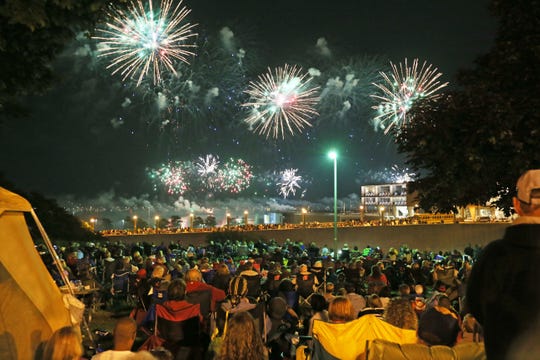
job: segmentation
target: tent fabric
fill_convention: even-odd
[[[412,330],[407,330],[396,327],[373,315],[366,315],[350,322],[339,324],[328,323],[320,320],[315,320],[313,327],[314,349],[314,354],[313,358],[326,359],[331,359],[335,358],[345,360],[354,360],[359,358],[365,352],[366,346],[366,342],[376,339],[383,339],[400,344],[417,343],[417,338],[416,331]],[[322,355],[327,352],[329,355]]]
[[[21,197],[0,187],[0,240],[2,248],[0,252],[0,305],[0,359],[32,359],[36,350],[40,343],[48,339],[54,331],[62,327],[71,325],[69,310],[65,308],[61,292],[44,265],[31,237],[23,214],[32,210],[30,203]]]

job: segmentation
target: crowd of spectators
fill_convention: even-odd
[[[367,246],[361,249],[344,245],[336,257],[326,245],[321,246],[288,240],[280,244],[275,241],[236,241],[228,240],[221,242],[211,241],[205,246],[170,244],[155,245],[147,243],[124,244],[120,242],[77,244],[56,248],[65,272],[71,281],[101,289],[99,301],[103,307],[110,307],[114,297],[115,278],[127,272],[128,293],[134,307],[145,310],[144,316],[137,319],[138,325],[151,335],[156,305],[172,300],[185,301],[183,296],[205,289],[212,292],[211,312],[216,315],[217,329],[215,335],[206,323],[202,326],[208,329],[206,347],[213,335],[226,336],[222,325],[236,312],[249,312],[257,324],[264,321],[265,327],[257,325],[269,351],[263,356],[271,359],[287,357],[286,347],[291,343],[290,338],[282,337],[285,328],[291,334],[310,335],[313,319],[320,319],[332,322],[346,322],[368,314],[374,314],[397,327],[418,330],[419,319],[430,309],[437,309],[437,314],[455,316],[458,332],[449,336],[456,341],[474,338],[465,334],[474,329],[476,340],[482,332],[463,306],[464,288],[472,265],[480,250],[469,246],[462,251],[433,252],[411,249],[405,245],[384,251],[378,247]],[[43,259],[59,286],[64,285],[50,257],[43,250]],[[168,299],[168,288],[180,281],[184,282],[181,296],[175,293]],[[267,318],[259,320],[256,310],[258,304],[263,304]],[[213,353],[214,358],[228,358],[217,351]],[[462,320],[467,315],[467,327],[461,328]],[[240,319],[238,323],[249,323],[249,319]],[[225,344],[239,340],[226,339]],[[201,309],[201,322],[206,321]],[[269,345],[273,338],[278,344]]]

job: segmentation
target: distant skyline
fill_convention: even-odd
[[[95,42],[80,35],[58,58],[54,66],[61,81],[44,97],[30,97],[23,100],[32,113],[29,119],[9,120],[2,129],[2,149],[0,159],[5,177],[24,190],[35,190],[51,196],[93,199],[111,192],[122,197],[145,197],[172,204],[179,196],[171,196],[150,180],[149,171],[171,161],[194,161],[207,154],[217,155],[224,162],[230,157],[243,159],[252,166],[254,177],[251,187],[245,192],[231,197],[281,199],[278,184],[270,184],[282,170],[294,168],[302,178],[301,187],[289,201],[315,201],[332,195],[332,165],[326,155],[330,147],[338,150],[338,181],[341,198],[357,192],[365,181],[383,178],[394,171],[405,171],[402,156],[397,154],[391,137],[373,129],[369,121],[374,115],[369,76],[388,70],[389,63],[417,58],[438,68],[451,89],[458,69],[473,68],[475,58],[489,50],[493,43],[496,25],[487,8],[488,1],[458,1],[448,2],[391,0],[387,1],[309,1],[193,0],[182,3],[192,10],[188,20],[197,25],[199,52],[190,66],[179,66],[179,73],[201,89],[197,92],[183,83],[170,89],[136,87],[121,82],[119,76],[111,76],[104,60],[96,57]],[[239,105],[245,97],[245,86],[269,67],[281,66],[286,63],[319,70],[321,91],[329,84],[327,80],[352,74],[363,84],[355,93],[323,108],[320,117],[313,119],[313,127],[284,141],[268,140],[250,131],[242,121],[246,114]],[[226,194],[185,194],[182,199],[203,205],[214,201],[226,201]],[[240,65],[223,54],[237,55],[240,50],[246,51]],[[344,99],[352,103],[351,109],[341,110]],[[176,107],[171,104],[176,95],[183,105]]]

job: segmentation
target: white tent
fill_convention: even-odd
[[[30,213],[37,221],[38,227],[43,230],[29,202],[20,196],[0,187],[0,343],[0,359],[6,360],[17,359],[33,359],[36,350],[40,343],[48,339],[54,331],[64,326],[71,325],[70,313],[65,307],[62,294],[50,275],[34,245],[25,220],[24,213]]]

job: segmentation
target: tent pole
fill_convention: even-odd
[[[52,256],[55,264],[59,272],[62,279],[66,285],[69,290],[69,292],[72,296],[76,296],[75,295],[74,289],[60,262],[60,259],[45,230],[36,214],[32,208],[31,210],[31,214],[38,228],[47,248]],[[95,347],[95,343],[88,323],[86,318],[83,314],[82,319],[83,325],[93,346]]]

